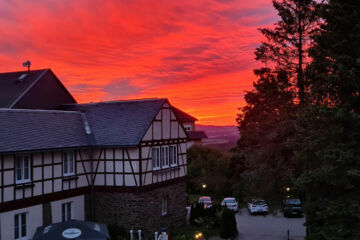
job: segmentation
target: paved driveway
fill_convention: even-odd
[[[287,229],[290,233],[290,239],[292,240],[305,239],[306,230],[303,225],[305,221],[305,217],[299,218],[285,218],[282,213],[273,214],[269,214],[265,216],[258,215],[252,216],[248,213],[247,209],[241,209],[236,215],[237,225],[239,233],[237,240],[278,240],[287,239]]]

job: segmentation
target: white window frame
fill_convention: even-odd
[[[15,160],[15,174],[16,184],[26,183],[31,181],[31,170],[30,172],[31,166],[31,162],[30,155],[16,155]],[[20,179],[18,179],[18,173],[20,170]],[[25,178],[25,175],[27,175],[27,178]]]
[[[170,145],[169,152],[169,156],[170,166],[178,166],[178,154],[177,145]]]
[[[163,168],[168,168],[169,166],[169,146],[161,146],[161,154],[160,152],[161,166]]]
[[[63,176],[71,176],[75,175],[75,165],[76,167],[75,160],[75,156],[73,151],[67,151],[63,152]],[[72,158],[71,160],[69,157],[70,155]],[[72,170],[71,168],[72,166]]]
[[[73,219],[73,211],[72,202],[64,202],[66,203],[62,203],[61,208],[62,223],[63,222],[68,221],[72,219]]]
[[[159,170],[161,168],[160,157],[160,147],[158,146],[154,147],[152,147],[152,162],[153,170]]]
[[[28,239],[27,219],[28,214],[26,212],[24,213],[15,214],[14,217],[14,239],[19,240],[23,240]],[[18,237],[16,237],[16,234],[18,234]],[[25,224],[24,222],[25,219]],[[16,223],[17,221],[17,225]]]
[[[168,198],[169,197],[166,196],[162,197],[161,204],[161,208],[162,210],[161,209],[162,216],[163,216],[167,215],[168,211]]]

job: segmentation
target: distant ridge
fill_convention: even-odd
[[[207,134],[208,138],[202,140],[204,146],[212,147],[218,149],[222,151],[228,151],[235,147],[240,136],[237,126],[233,125],[226,126],[206,125],[202,125],[198,124],[197,126],[196,124],[196,130],[204,131]]]

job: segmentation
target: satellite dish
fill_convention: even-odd
[[[30,71],[31,62],[29,60],[25,62],[24,61],[22,65],[24,66],[22,67],[28,67],[28,71]]]

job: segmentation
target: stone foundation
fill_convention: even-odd
[[[186,220],[186,185],[185,181],[183,181],[149,190],[129,192],[95,192],[94,197],[94,220],[108,224],[115,223],[127,230],[133,229],[137,232],[138,228],[142,230],[145,239],[153,239],[153,233],[156,231],[160,232],[162,227],[171,228],[175,228],[184,225]],[[168,199],[167,215],[162,216],[162,198],[165,197]],[[91,202],[90,201],[86,201],[87,205]],[[86,209],[90,209],[90,207],[86,207]],[[88,212],[86,216],[90,216]]]

